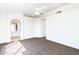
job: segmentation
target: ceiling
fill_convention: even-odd
[[[31,17],[40,17],[49,12],[59,7],[66,5],[66,3],[38,3],[40,4],[35,4],[31,6],[27,9],[27,7],[24,11],[25,15]],[[36,14],[35,16],[35,12],[39,10],[35,10],[37,9],[35,8],[42,9],[38,11],[40,11],[41,14],[37,14],[39,15]]]
[[[12,4],[8,3],[10,4],[5,3],[4,4],[0,4],[0,10],[6,11],[9,12],[22,11],[23,11],[24,15],[30,17],[38,17],[42,16],[47,13],[55,9],[56,8],[66,5],[66,3],[25,3],[27,4],[23,3],[12,3],[14,4],[10,3]]]

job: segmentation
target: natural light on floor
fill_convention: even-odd
[[[19,41],[15,41],[17,42],[13,42],[5,46],[7,47],[4,49],[6,49],[5,52],[6,55],[18,55],[16,54],[21,55],[23,54],[21,53],[25,51],[25,49]]]

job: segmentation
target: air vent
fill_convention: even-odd
[[[58,14],[62,12],[63,11],[57,11],[56,14]]]

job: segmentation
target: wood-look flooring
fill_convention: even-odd
[[[58,43],[47,40],[44,38],[32,38],[28,39],[22,40],[19,41],[6,44],[1,44],[0,47],[0,55],[79,55],[79,50],[74,48],[69,47]],[[7,48],[4,47],[8,46],[7,47]],[[6,52],[6,50],[7,50],[7,51]]]

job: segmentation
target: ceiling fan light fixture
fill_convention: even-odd
[[[41,14],[37,11],[33,14],[35,15],[39,15]]]

